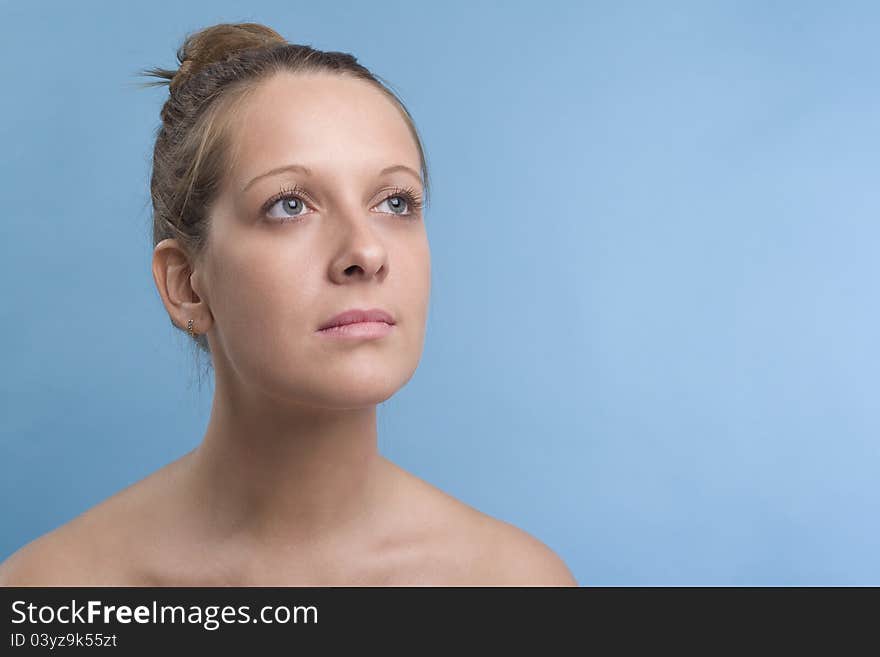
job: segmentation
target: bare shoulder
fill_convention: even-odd
[[[0,586],[83,586],[100,585],[100,572],[96,549],[86,527],[87,522],[80,516],[57,528],[31,541],[20,548],[0,564]]]
[[[402,476],[410,480],[411,491],[418,491],[413,506],[422,517],[429,518],[436,535],[444,537],[438,543],[446,553],[459,555],[453,567],[456,574],[449,573],[451,582],[481,586],[579,586],[571,572],[560,556],[541,540],[512,524],[484,513],[412,474],[402,471]]]
[[[498,586],[542,586],[549,587],[570,586],[577,587],[578,583],[561,557],[546,544],[531,534],[508,522],[481,513],[475,522],[482,527],[480,532],[481,540],[478,579],[487,585]]]
[[[110,586],[139,584],[133,562],[145,535],[149,533],[152,504],[167,479],[168,466],[124,488],[55,529],[25,544],[0,564],[0,586]]]

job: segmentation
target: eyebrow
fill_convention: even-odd
[[[260,179],[288,171],[298,171],[310,177],[313,173],[311,169],[305,166],[297,164],[289,164],[274,168],[251,179],[241,191],[244,192]],[[401,171],[406,172],[415,177],[421,184],[421,176],[412,168],[402,164],[388,166],[380,171],[379,175]]]

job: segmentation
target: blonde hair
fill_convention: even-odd
[[[316,50],[309,46],[289,43],[275,30],[257,23],[222,23],[205,28],[187,36],[177,52],[178,70],[158,68],[143,70],[139,74],[162,79],[141,86],[169,85],[169,97],[161,109],[162,124],[157,132],[152,161],[151,194],[153,209],[153,247],[165,238],[176,238],[190,257],[196,260],[202,255],[209,236],[208,210],[222,184],[222,176],[229,168],[232,152],[228,127],[237,107],[261,81],[280,71],[303,73],[324,72],[350,76],[374,84],[398,107],[417,145],[426,201],[429,193],[427,162],[421,140],[413,119],[403,102],[382,78],[372,73],[348,53]],[[210,356],[207,337],[202,333],[195,338],[199,348]]]

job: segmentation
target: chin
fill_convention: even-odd
[[[299,399],[311,405],[321,408],[339,410],[347,410],[372,407],[382,403],[394,395],[400,387],[375,387],[363,386],[359,387],[347,386],[337,386],[330,390],[314,391],[307,400]]]
[[[325,408],[346,409],[361,408],[378,405],[388,400],[406,384],[411,377],[414,369],[403,372],[397,371],[390,371],[386,368],[375,368],[365,371],[362,367],[361,371],[353,371],[342,373],[324,372],[309,385],[307,396],[312,404]]]

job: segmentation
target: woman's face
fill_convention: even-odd
[[[209,343],[218,376],[223,369],[246,386],[255,386],[277,398],[327,408],[352,408],[383,402],[411,378],[421,358],[430,290],[430,253],[422,212],[400,190],[414,190],[417,199],[424,198],[417,145],[398,109],[382,92],[364,81],[333,75],[280,73],[262,83],[244,103],[230,128],[235,151],[222,189],[211,209],[207,251],[190,279],[195,290],[210,311]],[[337,339],[316,330],[333,315],[352,309],[386,309],[396,322],[386,336],[368,339]]]

